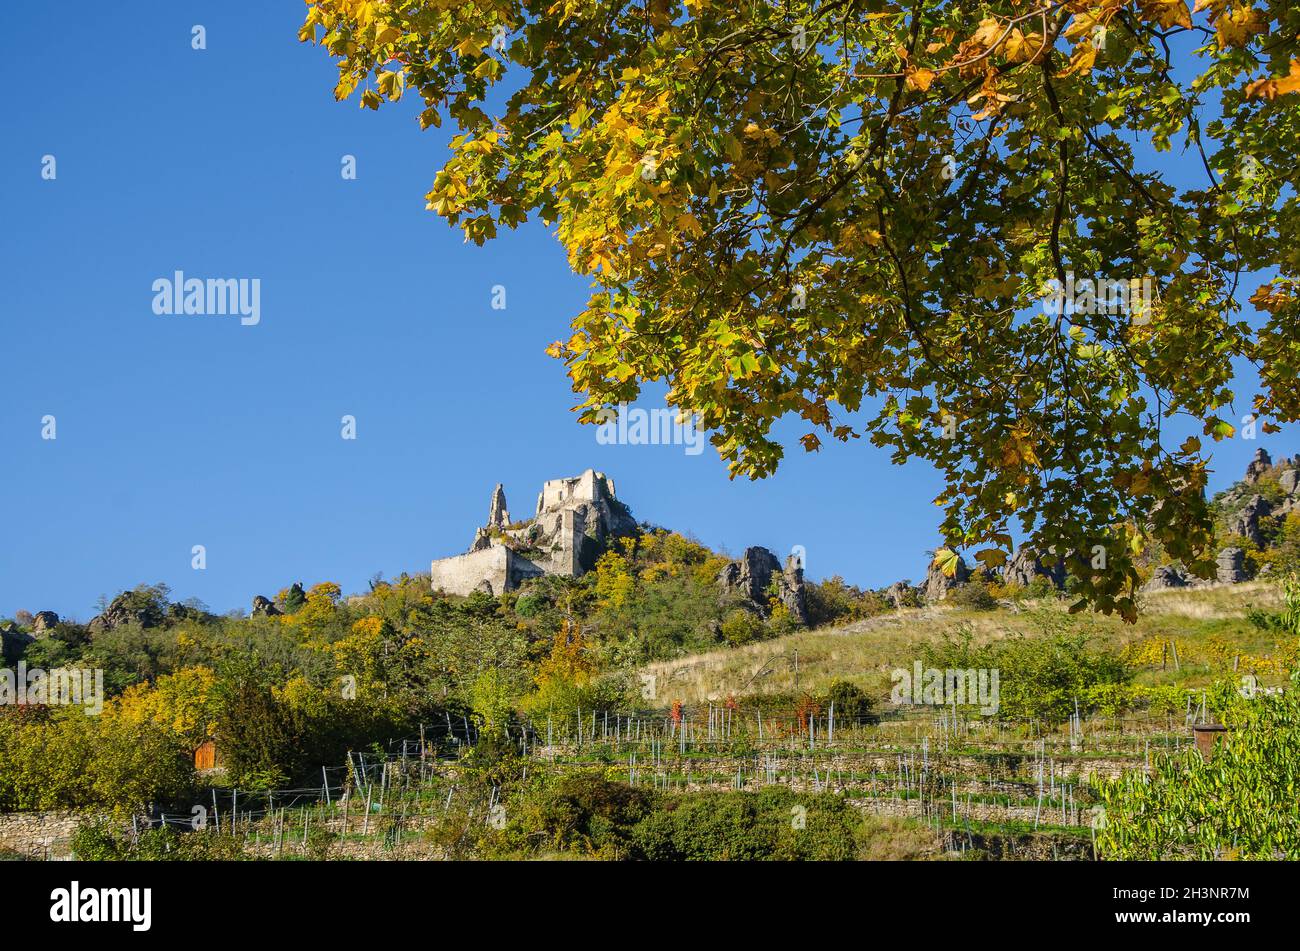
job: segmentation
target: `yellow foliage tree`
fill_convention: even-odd
[[[216,722],[215,692],[216,676],[213,670],[205,666],[194,666],[160,677],[155,684],[138,684],[130,687],[118,698],[109,705],[106,712],[127,723],[152,723],[174,732],[196,746],[214,735]]]

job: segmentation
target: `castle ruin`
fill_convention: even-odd
[[[551,480],[544,482],[533,518],[517,523],[510,522],[503,485],[498,484],[492,493],[487,524],[478,529],[467,553],[431,562],[431,583],[433,590],[462,596],[478,591],[496,595],[518,588],[526,580],[547,575],[577,577],[592,569],[612,537],[634,533],[637,526],[627,507],[616,498],[613,481],[602,473],[589,468],[577,477]]]

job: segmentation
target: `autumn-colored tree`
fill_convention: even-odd
[[[804,448],[865,435],[900,461],[919,456],[945,473],[943,534],[950,548],[976,547],[988,567],[1005,559],[1016,523],[1038,549],[1065,560],[1086,603],[1133,618],[1137,553],[1146,538],[1210,576],[1205,450],[1197,437],[1170,447],[1160,437],[1167,417],[1189,416],[1215,441],[1232,436],[1240,412],[1231,361],[1252,360],[1262,382],[1250,405],[1265,430],[1300,417],[1300,256],[1288,243],[1299,226],[1300,8],[1281,0],[1124,0],[789,0],[781,2],[558,0],[321,0],[310,3],[300,38],[323,45],[339,64],[335,95],[373,109],[413,93],[422,127],[455,121],[450,158],[436,174],[426,203],[478,244],[533,217],[555,228],[574,269],[594,282],[589,304],[550,351],[568,365],[584,422],[662,380],[672,405],[697,414],[733,475],[767,476],[784,454],[771,427],[788,414],[805,420]],[[1243,281],[1261,271],[1269,281],[1249,298],[1261,315],[1252,325],[1242,314]],[[1175,185],[1172,165],[1200,181]]]
[[[151,723],[164,728],[183,738],[194,748],[214,735],[218,712],[216,696],[216,674],[210,667],[193,666],[159,677],[155,684],[139,684],[129,687],[110,707],[109,714],[131,723]]]
[[[551,651],[538,665],[534,678],[537,691],[526,700],[525,707],[535,714],[545,715],[549,711],[568,713],[581,705],[586,688],[591,684],[596,667],[580,628],[575,622],[566,619],[554,636]]]
[[[599,558],[595,567],[596,583],[596,595],[600,606],[605,609],[618,610],[624,607],[634,591],[635,583],[628,560],[624,555],[615,551],[608,551]]]

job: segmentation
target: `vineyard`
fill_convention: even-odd
[[[464,765],[466,754],[482,741],[472,722],[429,725],[420,737],[396,739],[382,757],[356,753],[344,765],[323,770],[320,787],[266,791],[224,790],[195,812],[162,814],[159,821],[184,832],[200,828],[234,854],[272,858],[331,857],[430,858],[447,851],[431,842],[430,829],[451,823],[466,838],[507,830],[519,805],[505,789],[526,785],[529,773],[551,783],[570,775],[589,775],[670,796],[779,789],[810,798],[833,796],[863,813],[923,829],[941,853],[955,857],[1085,859],[1095,856],[1096,780],[1150,767],[1153,755],[1189,748],[1191,723],[1201,715],[1198,703],[1187,716],[1073,720],[1060,730],[1031,721],[993,721],[942,714],[846,719],[829,712],[797,721],[720,705],[705,706],[695,718],[603,711],[508,730],[515,776],[488,783]],[[781,815],[797,831],[801,806],[795,801]]]
[[[549,706],[501,703],[496,679],[479,677],[469,705],[445,708],[404,735],[385,734],[293,772],[293,780],[222,760],[231,731],[207,751],[197,783],[144,809],[84,810],[74,828],[56,826],[21,850],[31,857],[133,858],[390,859],[581,857],[624,859],[763,858],[1048,859],[1295,857],[1300,853],[1300,709],[1288,671],[1295,670],[1297,589],[1254,585],[1153,598],[1137,626],[1070,617],[1058,602],[981,612],[952,608],[907,612],[644,665],[624,678],[641,691],[640,703],[595,706],[583,699],[609,692],[602,682],[538,694]],[[562,630],[542,671],[575,670],[582,642]],[[956,685],[965,670],[970,691],[940,700],[920,689],[922,667]],[[275,698],[272,692],[251,695],[248,712],[276,725]],[[318,722],[329,727],[352,708],[335,700]],[[900,688],[915,670],[916,690]],[[45,735],[59,741],[62,720]]]

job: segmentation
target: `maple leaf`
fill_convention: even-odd
[[[1076,45],[1072,53],[1067,67],[1056,75],[1061,78],[1076,74],[1087,73],[1093,69],[1098,52],[1089,41],[1085,41]]]
[[[946,548],[941,548],[936,550],[934,554],[933,565],[938,568],[944,576],[951,578],[956,575],[960,561],[960,557],[956,552]]]
[[[1248,43],[1251,36],[1267,32],[1267,22],[1258,11],[1248,5],[1236,7],[1225,16],[1219,17],[1216,24],[1216,37],[1220,49],[1244,46]]]
[[[906,71],[905,81],[908,88],[924,92],[928,90],[933,81],[935,74],[932,70],[921,68],[911,67]]]
[[[1250,83],[1246,88],[1246,94],[1248,98],[1263,98],[1271,101],[1279,95],[1283,95],[1300,91],[1300,60],[1291,61],[1289,76],[1281,78],[1260,80]]]
[[[1023,63],[1035,60],[1046,51],[1042,34],[1034,32],[1027,34],[1022,33],[1019,29],[1013,29],[1005,41],[1001,50],[1009,62],[1016,63]]]
[[[1180,26],[1190,29],[1192,25],[1191,13],[1184,0],[1143,0],[1140,4],[1140,12],[1142,19],[1156,23],[1162,27]]]

